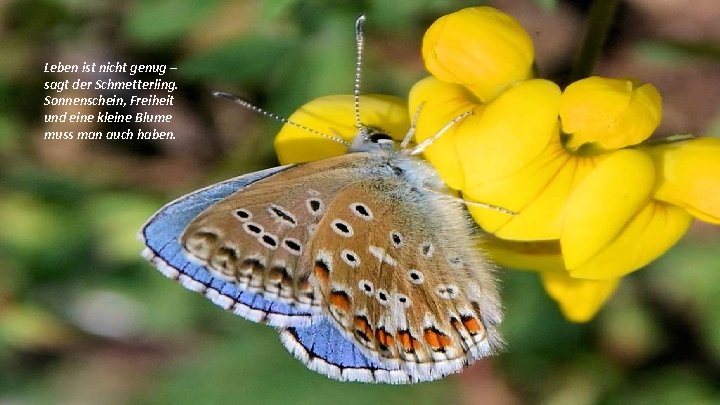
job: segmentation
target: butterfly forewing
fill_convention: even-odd
[[[297,166],[230,195],[198,215],[187,227],[180,238],[180,243],[188,256],[208,268],[214,276],[235,284],[239,289],[260,294],[266,299],[280,302],[313,312],[320,312],[320,297],[316,296],[311,276],[311,266],[308,254],[308,245],[328,205],[338,191],[346,185],[345,180],[353,177],[352,165],[356,160],[341,156],[336,158]]]
[[[282,326],[297,325],[307,325],[315,315],[286,304],[264,298],[260,295],[240,288],[235,284],[214,276],[206,266],[190,261],[180,244],[178,237],[194,218],[209,207],[232,194],[244,189],[264,179],[268,179],[290,168],[290,166],[284,166],[248,174],[213,185],[181,197],[160,209],[142,228],[138,236],[145,245],[142,255],[153,263],[164,275],[181,283],[184,287],[202,294],[218,305],[237,314],[254,321],[264,320],[269,323]]]

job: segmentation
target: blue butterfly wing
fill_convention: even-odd
[[[342,332],[327,318],[323,317],[311,325],[304,327],[288,327],[280,330],[280,337],[283,344],[291,353],[310,369],[334,379],[342,381],[356,381],[360,382],[402,384],[418,381],[405,371],[391,365],[382,363],[367,356],[352,342],[343,336]]]
[[[310,324],[315,315],[284,303],[266,299],[259,294],[242,290],[232,283],[212,276],[209,270],[203,265],[190,261],[185,255],[178,239],[189,223],[204,210],[233,193],[261,180],[268,178],[293,166],[282,166],[248,174],[219,183],[183,196],[161,208],[142,228],[138,236],[145,245],[142,255],[167,277],[178,281],[187,289],[201,293],[214,303],[243,317],[252,321],[265,323],[275,326],[297,326]]]

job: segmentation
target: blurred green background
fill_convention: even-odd
[[[480,2],[428,0],[398,1],[247,0],[243,1],[141,0],[122,2],[87,0],[0,1],[0,403],[26,404],[47,403],[117,404],[132,403],[364,403],[467,404],[720,403],[720,233],[717,228],[697,223],[679,245],[651,266],[626,278],[616,295],[594,321],[581,325],[567,323],[541,288],[536,273],[502,272],[508,351],[443,381],[402,387],[339,383],[307,370],[281,347],[272,328],[243,321],[161,276],[139,257],[140,245],[134,237],[141,224],[166,201],[200,186],[275,164],[271,140],[279,125],[212,96],[210,90],[231,91],[286,117],[299,105],[317,96],[351,92],[354,59],[353,20],[363,11],[368,17],[363,89],[404,97],[412,84],[425,75],[418,48],[425,28],[440,15]],[[663,93],[665,113],[659,136],[679,133],[720,134],[720,14],[715,0],[668,2],[629,0],[622,3],[597,74],[634,77],[654,83]],[[162,63],[179,68],[163,78],[179,82],[175,107],[152,110],[175,115],[171,124],[152,126],[175,132],[175,141],[43,141],[47,126],[41,118],[53,108],[43,106],[43,82],[67,77],[42,73],[45,62],[119,61],[131,63]],[[489,3],[518,18],[535,39],[538,68],[542,76],[563,80],[582,35],[588,2],[551,0],[503,1]]]

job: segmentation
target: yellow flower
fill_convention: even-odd
[[[491,7],[475,7],[461,10],[439,18],[426,32],[423,41],[422,52],[427,70],[437,78],[446,82],[463,85],[481,101],[490,101],[507,86],[517,81],[530,78],[533,60],[533,45],[530,37],[515,19]]]
[[[302,106],[289,117],[289,121],[324,134],[342,139],[350,144],[357,133],[355,123],[353,95],[332,95],[318,98]],[[347,146],[297,126],[285,124],[275,138],[275,148],[281,164],[299,163],[324,159],[342,154],[347,151]],[[405,101],[397,97],[384,95],[362,95],[360,99],[360,116],[363,124],[381,130],[397,140],[402,140],[410,125],[408,112]]]
[[[559,305],[566,318],[580,323],[591,319],[615,290],[622,276],[643,267],[666,251],[685,233],[694,218],[720,224],[720,139],[704,138],[654,144],[643,144],[658,125],[662,116],[660,95],[652,85],[621,79],[593,77],[575,82],[562,91],[551,81],[531,78],[532,46],[526,33],[513,19],[491,8],[468,8],[439,19],[427,32],[422,48],[427,68],[434,75],[417,82],[410,92],[407,110],[400,99],[384,96],[364,96],[361,100],[362,123],[380,128],[398,140],[407,132],[409,115],[419,111],[416,127],[416,142],[430,138],[453,119],[468,111],[473,113],[456,124],[423,152],[449,187],[458,191],[466,200],[482,202],[514,211],[516,215],[471,205],[468,210],[478,224],[491,235],[481,244],[492,260],[504,267],[539,271],[544,289]],[[350,142],[356,134],[352,96],[330,96],[309,102],[289,118],[295,123]],[[281,163],[294,163],[320,159],[345,153],[345,146],[296,126],[285,125],[276,138],[276,147]]]
[[[440,19],[428,30],[422,51],[432,76],[417,83],[410,93],[410,111],[422,106],[417,129],[418,142],[431,136],[465,110],[474,112],[426,150],[425,157],[435,166],[449,186],[461,192],[465,199],[510,209],[515,215],[476,206],[468,206],[476,222],[494,237],[483,246],[500,265],[541,272],[544,287],[570,321],[589,321],[615,288],[621,276],[645,266],[672,246],[686,231],[694,216],[714,223],[720,219],[720,147],[712,140],[685,145],[674,144],[630,149],[647,139],[658,125],[662,116],[660,95],[653,86],[628,80],[592,77],[570,84],[561,95],[554,83],[517,74],[509,78],[483,74],[486,64],[466,62],[472,60],[507,62],[508,50],[493,52],[507,46],[510,29],[499,35],[495,29],[468,31],[479,10],[466,9]],[[430,42],[435,52],[426,51]]]

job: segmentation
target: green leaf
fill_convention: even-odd
[[[210,16],[218,4],[217,0],[196,1],[192,0],[158,0],[154,1],[147,0],[134,3],[136,7],[129,14],[124,28],[127,35],[135,41],[150,45],[161,45],[179,39],[188,31],[199,22]]]
[[[196,55],[180,63],[178,73],[188,78],[202,82],[210,80],[215,80],[262,84],[267,82],[285,63],[290,62],[288,56],[296,42],[290,39],[286,39],[254,37],[249,37],[211,49],[207,52]]]
[[[261,4],[262,10],[262,14],[271,18],[276,18],[280,16],[289,12],[300,1],[296,0],[271,0],[269,1],[262,1]]]
[[[91,220],[98,245],[96,251],[99,257],[105,261],[116,262],[135,262],[142,247],[140,242],[136,239],[136,235],[142,225],[158,207],[158,203],[150,198],[124,193],[103,193],[92,198],[87,202],[85,212]]]

